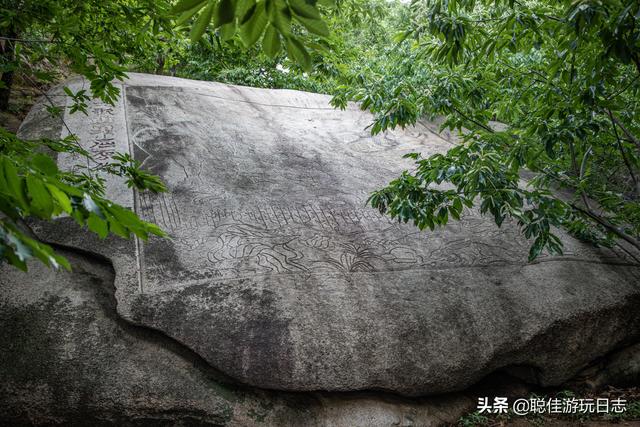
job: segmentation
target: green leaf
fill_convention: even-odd
[[[110,215],[109,214],[108,219],[109,227],[110,231],[119,236],[124,238],[128,238],[130,237],[130,233],[127,228],[122,225],[114,216]]]
[[[460,198],[456,198],[453,202],[453,206],[454,208],[458,213],[462,212],[463,208],[461,199]]]
[[[91,213],[87,221],[87,225],[90,230],[95,233],[101,238],[105,238],[108,234],[109,231],[107,222],[95,214]]]
[[[287,50],[290,57],[292,59],[296,62],[306,71],[311,71],[312,65],[310,56],[303,45],[300,41],[294,38],[287,38]]]
[[[27,189],[31,202],[32,210],[40,216],[41,218],[46,219],[50,218],[53,211],[53,200],[43,181],[32,175],[28,175],[26,178]]]
[[[277,28],[282,36],[289,37],[291,33],[291,19],[292,19],[290,10],[284,2],[280,0],[271,0],[267,8],[267,11],[270,18],[270,22]]]
[[[319,19],[309,19],[301,17],[297,17],[298,21],[303,24],[304,27],[310,32],[323,37],[328,37],[330,33],[327,24],[323,20]]]
[[[5,180],[7,184],[7,194],[14,198],[19,207],[23,210],[28,210],[28,205],[24,190],[24,182],[23,178],[19,176],[17,170],[12,161],[6,158],[3,158],[3,169]]]
[[[166,233],[158,226],[152,223],[146,223],[146,225],[147,231],[155,235],[162,237],[168,237],[167,233]]]
[[[257,4],[254,12],[250,19],[240,28],[240,36],[245,46],[249,47],[256,43],[260,37],[267,23],[266,11],[263,2]]]
[[[61,190],[57,187],[51,184],[46,184],[49,191],[57,203],[64,212],[71,213],[72,207],[70,200],[66,194]]]
[[[0,161],[0,194],[4,193],[7,194],[9,193],[8,188],[9,186],[5,177],[4,172],[2,167],[3,163],[3,162]]]
[[[26,237],[27,236],[23,236],[23,242],[30,248],[32,256],[36,257],[44,264],[49,267],[52,266],[55,268],[59,267],[57,262],[52,256],[53,250],[47,245]]]
[[[68,260],[64,257],[54,253],[51,256],[54,258],[57,263],[63,267],[68,271],[72,271],[72,268]]]
[[[406,30],[404,31],[398,32],[398,33],[394,35],[393,40],[395,43],[400,44],[401,43],[409,37],[414,32],[411,30]]]
[[[235,17],[235,6],[233,0],[220,0],[216,9],[216,12],[214,20],[214,27],[217,28],[223,25],[233,22]]]
[[[239,20],[239,23],[242,24],[248,20],[253,12],[252,11],[256,4],[256,0],[238,0],[235,9],[235,13]]]
[[[32,252],[30,248],[26,243],[27,238],[24,234],[16,229],[12,229],[7,233],[5,238],[9,242],[13,249],[13,253],[17,259],[19,261],[23,263],[27,260],[32,256]],[[26,263],[23,268],[26,272]]]
[[[111,214],[123,225],[128,228],[134,230],[132,229],[140,228],[142,224],[141,220],[130,210],[116,205],[111,205],[108,209]]]
[[[300,17],[309,19],[313,20],[317,20],[321,19],[320,15],[317,9],[313,6],[309,4],[304,0],[290,0],[290,6],[294,13]]]
[[[232,39],[235,34],[236,28],[236,27],[235,23],[231,23],[221,26],[218,30],[218,34],[221,39],[225,41]]]
[[[275,58],[281,50],[281,41],[279,35],[274,26],[270,25],[266,29],[262,44],[263,50],[265,54],[271,58]]]
[[[213,11],[215,4],[212,0],[210,0],[207,6],[204,10],[199,16],[190,33],[190,37],[193,42],[197,41],[201,38],[210,22],[212,17]]]
[[[58,168],[56,164],[53,159],[49,156],[42,154],[37,154],[33,157],[32,162],[33,166],[34,166],[46,175],[52,176],[58,173]]]
[[[242,11],[243,12],[238,11],[239,21],[239,25],[244,25],[252,17],[258,6],[254,1],[252,5],[251,3],[247,9]]]
[[[459,220],[460,218],[460,216],[458,212],[453,206],[449,206],[449,211],[451,215],[454,219]]]
[[[10,251],[12,252],[7,251],[2,255],[6,257],[10,264],[25,272],[27,272],[27,266],[25,262],[17,257],[14,252]]]
[[[100,208],[95,202],[89,195],[85,193],[82,199],[82,204],[86,210],[90,213],[94,213],[99,216],[103,218],[103,213],[102,213]]]
[[[175,22],[176,26],[180,26],[186,22],[191,18],[199,11],[201,10],[204,5],[204,2],[203,2],[188,10],[182,13]]]
[[[202,8],[207,0],[181,0],[171,9],[171,13],[174,14],[185,12],[197,7]]]

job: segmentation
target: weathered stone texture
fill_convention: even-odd
[[[290,91],[257,89],[134,74],[122,87],[122,101],[114,107],[91,105],[88,120],[69,121],[99,162],[113,149],[129,150],[149,171],[161,175],[170,192],[158,196],[118,191],[112,196],[170,232],[171,240],[154,239],[138,245],[113,239],[102,242],[70,226],[66,220],[36,230],[45,239],[103,254],[114,264],[118,315],[129,322],[157,330],[187,346],[211,366],[242,383],[263,388],[296,391],[383,390],[413,396],[462,390],[500,368],[542,385],[560,385],[597,357],[637,340],[640,330],[640,270],[614,251],[597,250],[564,235],[565,256],[544,256],[531,265],[525,261],[529,246],[512,223],[499,228],[472,209],[461,220],[434,232],[420,232],[411,225],[397,224],[365,206],[366,196],[412,165],[402,155],[416,150],[426,154],[447,150],[454,142],[450,135],[437,135],[433,123],[371,137],[365,128],[373,118],[352,105],[345,112],[330,108],[327,96]],[[22,128],[31,135],[40,124],[33,119]],[[69,167],[73,159],[60,159],[60,163]]]

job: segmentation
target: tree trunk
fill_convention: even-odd
[[[157,55],[156,64],[156,69],[155,74],[159,75],[163,74],[165,63],[165,59],[164,54],[160,53]]]
[[[4,66],[11,65],[15,59],[15,41],[10,39],[15,39],[18,35],[13,31],[8,31],[7,38],[0,43],[0,64]],[[0,88],[0,111],[6,111],[8,107],[14,76],[14,71],[12,70],[2,72],[2,76],[0,80],[2,84]]]

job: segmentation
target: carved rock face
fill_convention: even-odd
[[[113,198],[164,228],[172,238],[130,243],[114,239],[101,242],[61,220],[38,231],[43,238],[101,253],[113,262],[119,314],[128,321],[162,331],[192,349],[214,367],[243,383],[264,388],[298,391],[313,390],[346,391],[380,389],[408,395],[434,394],[463,389],[490,373],[503,368],[543,385],[561,384],[591,360],[637,338],[640,331],[640,270],[611,251],[598,251],[565,236],[565,256],[542,256],[534,265],[526,262],[529,243],[508,223],[499,228],[473,210],[441,231],[425,232],[386,219],[364,204],[368,194],[412,166],[402,155],[416,150],[429,155],[453,147],[453,139],[436,133],[436,124],[421,124],[412,129],[371,137],[366,129],[373,117],[353,106],[342,112],[329,107],[328,96],[281,90],[266,90],[134,74],[123,86],[120,102],[112,108],[96,102],[90,106],[88,117],[72,115],[65,119],[97,161],[105,161],[115,151],[130,151],[150,172],[160,175],[170,189],[166,195],[137,194],[115,181],[108,185]],[[38,123],[33,120],[23,127],[24,134],[37,134]],[[77,159],[60,157],[60,166],[71,167]]]

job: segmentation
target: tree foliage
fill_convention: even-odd
[[[372,132],[413,124],[421,117],[445,116],[443,127],[460,130],[464,141],[445,154],[423,158],[413,153],[417,166],[372,195],[370,204],[400,221],[410,221],[422,229],[445,225],[450,218],[458,219],[464,208],[479,204],[482,213],[491,215],[499,227],[507,217],[516,221],[526,236],[533,240],[529,259],[534,260],[542,251],[561,252],[562,245],[554,229],[559,226],[592,243],[610,246],[617,240],[640,249],[640,216],[638,171],[640,149],[638,96],[640,76],[640,3],[629,0],[596,1],[430,0],[410,4],[411,24],[398,34],[399,49],[409,48],[410,64],[401,60],[390,66],[392,78],[382,84],[345,87],[334,103],[341,106],[346,98],[358,100],[377,115]],[[526,185],[521,180],[524,170],[534,173]]]
[[[0,259],[26,271],[29,258],[36,258],[48,266],[70,268],[68,262],[30,233],[29,222],[34,219],[51,220],[63,215],[72,217],[77,223],[104,238],[110,233],[127,238],[133,234],[145,240],[150,234],[164,236],[163,231],[153,224],[143,221],[131,211],[105,198],[104,175],[123,176],[128,186],[156,192],[166,190],[160,180],[140,169],[139,163],[126,154],[116,154],[110,163],[98,166],[72,135],[64,139],[25,141],[3,128],[0,132]],[[0,63],[2,74],[1,96],[6,107],[14,74],[27,81],[53,81],[59,68],[68,68],[90,81],[90,91],[73,92],[65,87],[65,92],[71,99],[70,113],[85,114],[89,98],[95,97],[112,104],[120,94],[113,81],[125,77],[125,65],[129,59],[155,43],[152,28],[170,24],[161,2],[145,1],[78,2],[74,1],[22,0],[0,2],[0,32],[3,48]],[[56,153],[73,153],[86,161],[74,172],[59,170],[52,156]],[[47,107],[51,114],[60,116],[64,111],[52,103]]]
[[[319,6],[332,7],[334,4],[333,0],[308,1],[304,0],[180,0],[171,10],[178,15],[177,24],[185,23],[197,15],[190,32],[190,36],[193,41],[199,40],[210,24],[217,30],[221,39],[230,40],[236,33],[247,48],[261,40],[264,53],[273,59],[284,47],[289,57],[293,59],[307,71],[311,70],[312,65],[311,56],[299,35],[301,29],[322,37],[329,36],[329,30],[319,11]]]
[[[164,186],[157,178],[139,169],[139,164],[127,154],[114,155],[114,161],[98,168],[88,169],[83,173],[61,172],[50,156],[41,152],[43,146],[55,152],[75,153],[90,160],[90,155],[78,145],[72,137],[57,141],[50,140],[30,141],[20,140],[4,130],[0,130],[0,211],[3,215],[0,221],[0,256],[16,267],[26,270],[26,261],[34,256],[48,266],[71,268],[63,257],[56,255],[50,247],[29,236],[25,229],[25,221],[33,218],[51,220],[61,215],[69,215],[81,226],[86,226],[104,239],[110,232],[128,239],[132,233],[145,240],[150,234],[165,235],[157,226],[140,220],[132,211],[105,199],[103,179],[97,174],[101,171],[126,178],[127,185],[143,190],[164,191]]]
[[[224,40],[220,31],[209,25],[202,36],[194,43],[190,38],[191,27],[196,17],[177,27],[171,39],[161,43],[159,52],[148,51],[146,56],[136,58],[135,69],[147,72],[168,73],[182,77],[258,87],[295,89],[330,94],[338,93],[339,87],[370,73],[387,62],[385,55],[393,55],[394,45],[391,39],[400,20],[398,3],[382,0],[341,0],[332,8],[318,6],[324,20],[331,31],[327,37],[311,33],[300,25],[293,25],[293,29],[306,48],[311,58],[311,68],[307,69],[282,48],[273,58],[264,53],[264,47],[261,41],[247,48],[238,33]]]

